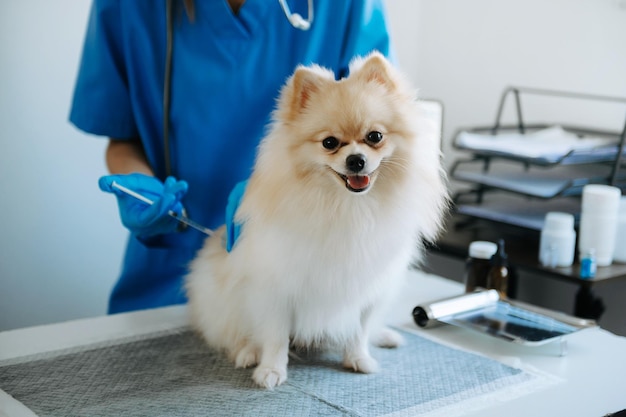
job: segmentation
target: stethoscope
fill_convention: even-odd
[[[285,0],[278,0],[288,20],[293,27],[301,30],[305,31],[309,29],[313,21],[314,15],[313,0],[308,0],[308,15],[306,21],[299,13],[291,13],[290,9]]]
[[[173,16],[174,0],[166,0],[166,52],[164,82],[163,107],[163,138],[165,165],[165,172],[167,176],[172,175],[171,162],[169,129],[170,131],[170,119],[169,121],[171,94],[171,73],[172,61],[173,39],[173,24],[174,20]],[[313,0],[308,0],[308,15],[305,20],[300,14],[291,12],[286,0],[278,0],[287,19],[294,28],[305,31],[309,30],[313,22],[314,14]]]

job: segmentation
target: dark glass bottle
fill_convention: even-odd
[[[466,262],[465,269],[464,284],[465,282],[465,290],[467,293],[475,291],[478,288],[487,288],[487,279],[490,268],[491,267],[490,260],[497,250],[497,246],[494,242],[480,241],[475,241],[470,243],[469,248],[469,255]]]
[[[499,292],[501,297],[506,298],[508,293],[509,279],[508,258],[505,249],[505,243],[503,239],[500,239],[498,243],[498,247],[497,251],[490,261],[490,268],[487,280],[487,287],[490,289],[495,289]]]

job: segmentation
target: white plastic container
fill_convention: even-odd
[[[552,267],[564,267],[571,266],[573,262],[575,253],[576,233],[574,227],[574,217],[572,214],[560,212],[550,212],[546,214],[544,225],[541,232],[539,255],[539,260],[543,266]]]
[[[580,258],[587,254],[591,250],[595,251],[597,266],[607,266],[611,264],[613,260],[617,231],[617,217],[620,200],[621,192],[619,188],[605,185],[588,185],[583,187],[578,249]]]
[[[617,224],[617,233],[614,251],[614,260],[618,262],[626,263],[626,197],[621,197],[618,213]]]

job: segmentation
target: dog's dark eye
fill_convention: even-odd
[[[322,144],[325,149],[330,150],[336,149],[339,145],[339,140],[336,138],[331,136],[326,138],[322,141]]]
[[[382,141],[383,137],[383,133],[376,131],[372,131],[367,134],[366,141],[369,143],[373,144],[377,144]]]

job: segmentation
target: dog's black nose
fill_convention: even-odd
[[[360,172],[365,167],[366,163],[366,159],[365,155],[361,154],[351,154],[346,159],[346,166],[349,171],[356,173]]]

